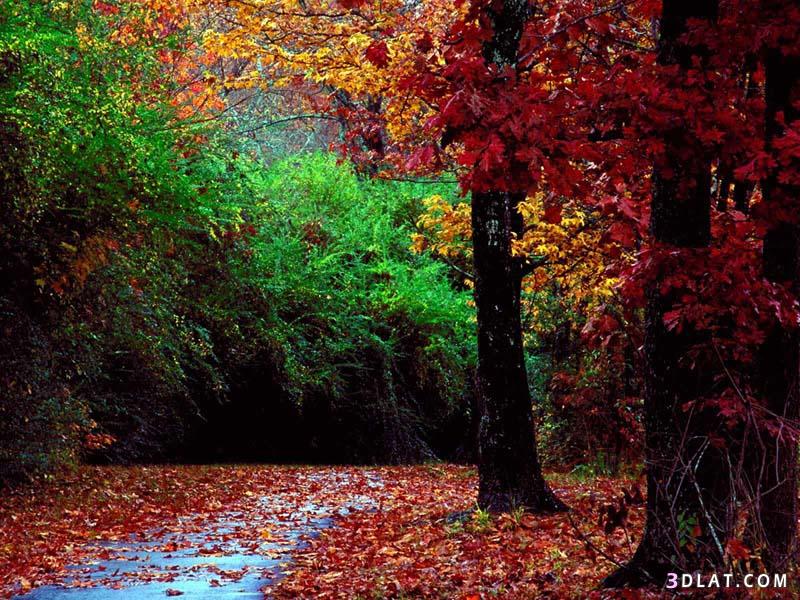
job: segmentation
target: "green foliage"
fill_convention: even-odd
[[[305,417],[311,435],[329,451],[328,456],[351,460],[400,460],[432,456],[430,432],[466,415],[464,404],[469,370],[474,361],[473,316],[465,295],[449,286],[443,265],[408,251],[410,234],[423,192],[409,184],[361,181],[348,165],[337,165],[333,157],[321,154],[286,158],[251,179],[254,202],[242,209],[240,230],[251,234],[233,238],[240,251],[231,253],[222,271],[230,285],[200,282],[206,322],[225,339],[223,346],[238,349],[240,364],[246,364],[268,348],[273,380],[280,382],[281,397]],[[315,429],[314,411],[331,418]]]
[[[81,293],[89,273],[106,262],[109,245],[119,245],[115,238],[132,235],[140,224],[131,218],[130,203],[140,197],[154,199],[149,191],[165,172],[172,172],[174,137],[152,132],[163,124],[169,111],[165,105],[134,102],[129,73],[134,69],[146,80],[156,64],[144,49],[106,43],[91,46],[87,41],[104,39],[108,25],[91,12],[89,3],[1,2],[0,9],[0,171],[5,196],[0,207],[0,300],[3,340],[0,346],[4,392],[1,403],[0,477],[33,470],[72,457],[78,440],[91,425],[89,406],[77,394],[94,371],[93,354],[82,351],[99,346],[102,336],[85,325],[84,316],[95,309],[91,297]]]
[[[0,171],[8,197],[1,207],[0,311],[2,383],[8,391],[0,403],[0,480],[73,460],[82,450],[116,461],[190,453],[195,438],[246,441],[238,450],[258,453],[304,451],[331,460],[414,460],[453,450],[464,443],[469,415],[466,401],[474,356],[473,315],[465,292],[452,289],[442,265],[408,250],[412,228],[431,186],[359,179],[350,167],[322,154],[289,157],[266,168],[248,156],[240,156],[221,127],[174,126],[176,117],[155,58],[158,49],[176,43],[172,38],[125,45],[109,41],[109,24],[86,3],[3,2],[0,16],[0,135],[6,152],[0,155]],[[91,440],[108,432],[118,441],[103,449]],[[453,194],[443,185],[435,192]]]
[[[253,258],[242,266],[240,275],[251,282],[285,320],[284,339],[292,342],[298,387],[308,385],[326,389],[341,389],[343,384],[337,362],[348,362],[366,351],[389,355],[407,352],[409,344],[417,356],[403,356],[420,362],[420,370],[415,374],[421,382],[457,389],[464,387],[461,370],[470,357],[471,315],[465,296],[448,287],[443,266],[407,251],[413,215],[409,218],[408,205],[419,197],[411,186],[359,181],[348,166],[337,166],[331,156],[314,155],[305,160],[291,158],[272,167],[265,175],[266,195],[273,200],[265,202],[262,211],[272,216],[258,223],[258,233],[252,243]]]
[[[469,525],[471,530],[477,533],[484,533],[491,529],[492,523],[492,516],[489,512],[478,507],[476,507]]]

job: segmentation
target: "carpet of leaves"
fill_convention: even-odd
[[[41,482],[10,492],[0,499],[0,598],[70,579],[69,587],[96,585],[119,588],[135,582],[109,578],[90,580],[87,574],[95,565],[111,557],[106,542],[157,542],[153,549],[172,553],[180,549],[169,534],[200,534],[207,544],[199,553],[222,555],[245,552],[270,558],[281,558],[298,544],[294,536],[308,527],[308,522],[335,517],[343,505],[357,506],[370,500],[357,494],[376,485],[367,469],[224,465],[198,466],[84,467],[48,483]],[[151,580],[170,581],[178,574],[145,568],[125,577],[142,582]],[[238,580],[246,574],[245,569],[219,573],[220,580]],[[248,523],[229,532],[225,526],[233,520]],[[86,566],[87,573],[66,569],[71,565]]]
[[[585,480],[559,474],[549,477],[555,492],[570,504],[571,513],[545,516],[516,513],[492,517],[476,510],[477,477],[473,468],[435,465],[415,467],[389,467],[376,469],[385,485],[374,496],[377,503],[375,510],[358,511],[337,520],[336,526],[323,532],[295,555],[295,560],[286,575],[271,592],[278,598],[459,598],[467,600],[482,598],[586,598],[615,566],[610,559],[624,562],[636,547],[638,534],[643,524],[644,510],[637,493],[638,483],[629,479],[595,478]],[[616,597],[650,597],[636,592],[619,592]]]
[[[288,553],[276,583],[264,589],[266,597],[281,599],[296,598],[449,598],[469,600],[484,598],[666,598],[659,590],[598,592],[600,579],[633,554],[645,512],[639,490],[642,482],[627,478],[580,478],[564,475],[548,476],[554,491],[572,507],[569,513],[544,516],[519,513],[490,516],[476,509],[477,478],[473,468],[440,464],[408,467],[174,466],[130,467],[82,467],[66,477],[20,489],[0,499],[0,598],[65,579],[67,565],[88,565],[104,559],[99,541],[143,539],[151,532],[204,532],[223,515],[233,515],[248,525],[226,535],[255,553],[272,552],[286,539]],[[334,525],[304,539],[300,547],[289,539],[303,517],[308,522],[309,506],[314,506],[314,518],[331,517]],[[218,551],[226,552],[224,537]]]

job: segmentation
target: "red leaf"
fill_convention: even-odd
[[[377,67],[381,68],[385,67],[389,64],[388,47],[384,41],[375,41],[365,50],[365,56],[368,61]]]
[[[562,208],[560,204],[551,204],[545,208],[543,218],[544,221],[551,224],[560,224],[562,217]]]
[[[365,0],[338,0],[338,3],[344,8],[348,10],[352,10],[360,7],[365,4]]]
[[[118,14],[120,10],[119,7],[110,4],[102,1],[98,1],[94,3],[94,9],[102,14],[107,16],[109,15]]]
[[[415,45],[418,51],[425,54],[431,51],[434,47],[433,41],[432,37],[429,32],[425,32],[421,37],[416,40]]]

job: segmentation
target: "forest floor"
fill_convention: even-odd
[[[475,599],[489,597],[534,598],[585,598],[595,595],[599,581],[632,553],[644,518],[638,482],[623,478],[581,478],[555,474],[548,477],[556,493],[571,506],[572,512],[550,516],[511,514],[492,517],[475,509],[477,479],[473,468],[439,464],[410,467],[184,466],[83,467],[55,482],[19,490],[0,501],[0,597],[21,596],[41,600],[75,597],[70,591],[81,590],[80,598],[116,598],[112,590],[128,590],[126,597],[258,597],[260,589],[267,598],[374,598],[419,597]],[[642,597],[630,591],[621,597]]]

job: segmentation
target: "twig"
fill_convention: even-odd
[[[619,568],[624,569],[625,565],[598,547],[581,531],[574,521],[571,513],[567,512],[566,515],[570,524],[575,531],[578,537],[591,549]]]

